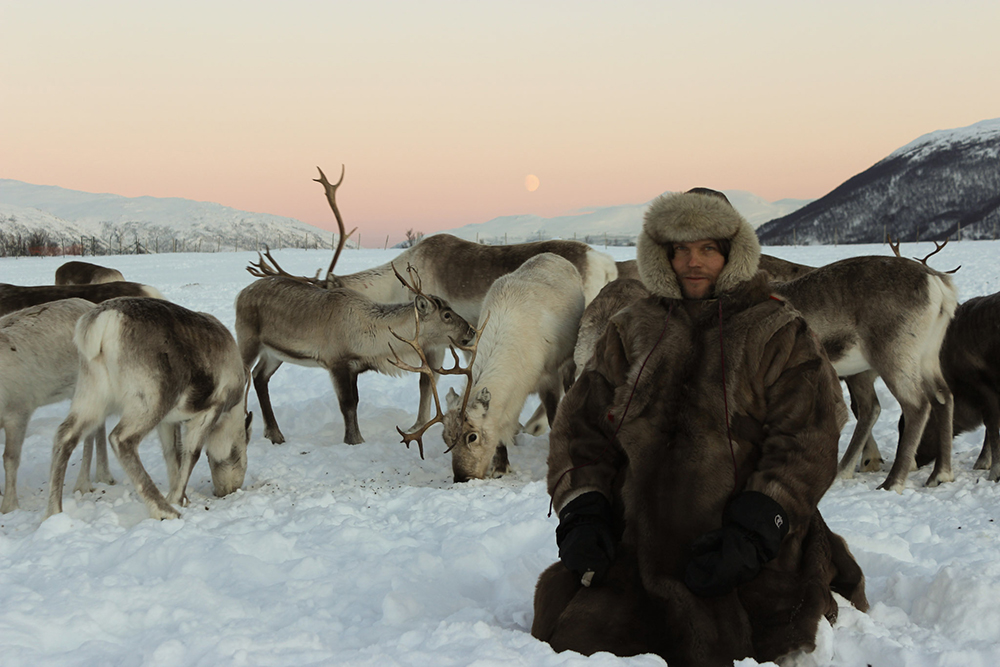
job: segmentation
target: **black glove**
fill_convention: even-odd
[[[750,491],[742,493],[731,502],[724,512],[722,528],[702,535],[692,543],[693,558],[687,566],[684,582],[693,593],[700,596],[717,596],[725,594],[742,584],[750,581],[759,573],[761,566],[777,556],[783,539],[789,530],[787,516],[780,504],[764,494]]]
[[[589,586],[593,583],[599,583],[607,573],[614,558],[615,546],[611,527],[612,521],[612,511],[610,503],[602,493],[594,491],[582,494],[566,505],[559,513],[560,523],[556,531],[556,539],[559,550],[559,556],[564,565],[579,576],[582,585]]]

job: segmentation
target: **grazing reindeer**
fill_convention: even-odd
[[[448,412],[436,419],[444,423],[444,439],[452,456],[453,479],[457,482],[509,472],[505,448],[518,431],[518,417],[529,393],[540,394],[550,425],[563,390],[561,367],[572,355],[584,303],[582,286],[578,272],[568,260],[549,252],[529,258],[516,270],[496,280],[483,301],[483,311],[489,313],[489,325],[481,329],[467,375],[469,379],[462,399],[451,389],[446,399]]]
[[[972,298],[957,307],[954,318],[948,328],[940,352],[940,360],[943,374],[954,396],[952,434],[957,435],[986,425],[983,448],[973,468],[990,470],[988,480],[1000,482],[1000,292],[991,295]],[[933,429],[939,426],[944,415],[938,405],[931,412],[917,455],[918,466],[937,456],[937,443],[933,437]],[[900,432],[905,431],[905,418],[900,419]]]
[[[86,285],[24,286],[0,284],[0,316],[31,306],[62,299],[81,298],[94,303],[100,303],[108,299],[126,296],[148,297],[162,299],[162,294],[154,287],[132,282],[112,282]]]
[[[118,270],[80,261],[69,261],[57,268],[55,275],[55,285],[82,285],[124,281],[124,277]]]
[[[358,291],[332,286],[328,282],[284,273],[267,251],[273,266],[267,266],[263,257],[247,271],[261,278],[242,290],[236,300],[236,333],[242,358],[247,367],[259,359],[251,374],[265,423],[265,436],[276,445],[286,441],[275,420],[268,390],[269,379],[284,361],[299,365],[323,367],[330,373],[345,423],[344,443],[351,444],[364,442],[357,421],[358,390],[357,375],[370,369],[392,375],[400,372],[393,366],[390,328],[403,330],[410,326],[413,307],[428,323],[419,340],[440,359],[450,339],[465,341],[472,335],[472,329],[442,298],[423,293],[420,283],[410,286],[393,267],[394,279],[415,295],[412,305],[404,296],[395,304],[377,303]],[[336,188],[343,182],[343,171],[337,183],[331,184],[320,169],[320,180],[339,226],[341,239],[327,274],[331,274],[348,236],[335,199]],[[420,400],[415,428],[428,420],[431,397],[430,383],[422,375],[420,383]]]
[[[39,407],[70,398],[76,384],[79,361],[73,339],[76,323],[80,316],[94,308],[94,304],[81,299],[66,299],[23,309],[0,318],[0,425],[6,432],[4,456],[5,480],[5,493],[0,512],[5,513],[18,509],[17,475],[22,447],[28,424],[34,411]],[[90,491],[90,464],[95,436],[89,434],[85,443],[84,461],[79,472],[76,488],[82,492]],[[98,482],[113,483],[109,470],[102,423],[98,428]]]
[[[269,379],[284,361],[298,365],[322,367],[330,373],[345,423],[344,443],[351,444],[364,442],[357,421],[358,392],[357,375],[370,369],[393,376],[401,372],[391,364],[393,353],[390,345],[394,338],[389,330],[412,331],[414,307],[425,324],[419,335],[420,343],[430,349],[445,348],[451,339],[467,342],[473,334],[471,327],[440,298],[419,292],[412,303],[383,304],[374,302],[353,290],[339,288],[325,289],[286,277],[261,278],[241,291],[236,300],[236,334],[242,359],[248,367],[257,359],[252,375],[265,424],[264,435],[276,445],[286,441],[275,420],[268,392]],[[421,403],[417,426],[427,421],[430,403],[429,385],[421,377]]]
[[[870,429],[878,413],[877,402],[861,391],[879,375],[899,402],[906,419],[906,428],[898,446],[896,458],[887,477],[879,488],[901,491],[910,470],[933,402],[940,403],[951,421],[952,396],[942,375],[938,355],[945,332],[957,306],[957,294],[949,276],[903,257],[851,257],[816,269],[794,280],[774,285],[775,292],[797,308],[820,340],[838,375],[849,379],[849,387],[857,400],[860,417],[840,467],[841,473],[850,476],[865,445],[870,438]],[[951,432],[941,428],[936,435],[942,453],[926,485],[933,486],[951,480]]]
[[[203,447],[206,451],[216,496],[225,496],[242,486],[247,468],[247,449],[252,415],[246,412],[246,373],[231,333],[213,316],[192,311],[166,301],[147,298],[119,298],[106,301],[82,316],[77,325],[75,339],[80,359],[80,371],[69,414],[59,427],[54,440],[47,517],[62,511],[62,490],[68,459],[82,434],[90,432],[111,413],[121,413],[121,420],[108,436],[111,446],[153,518],[162,519],[180,517],[173,504],[187,505],[186,484]],[[137,449],[143,438],[155,428],[159,433],[169,479],[169,493],[164,499],[139,460]]]

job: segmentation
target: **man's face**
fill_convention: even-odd
[[[673,243],[674,256],[670,263],[677,277],[684,297],[690,299],[704,299],[712,296],[715,284],[724,266],[726,261],[716,241],[708,239],[691,242]]]

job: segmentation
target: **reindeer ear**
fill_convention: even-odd
[[[446,396],[446,405],[448,410],[452,410],[459,406],[460,400],[460,396],[455,392],[453,388],[449,388],[448,392]]]
[[[481,404],[484,410],[488,410],[490,401],[491,399],[491,395],[488,388],[484,387],[478,394],[476,398],[476,402]]]
[[[426,316],[433,312],[433,303],[425,297],[421,295],[417,295],[414,300],[414,303],[418,312],[422,316]]]

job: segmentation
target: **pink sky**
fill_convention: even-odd
[[[558,215],[590,207],[644,202],[665,191],[701,186],[750,191],[767,199],[819,197],[919,135],[1000,116],[1000,2],[984,2],[589,2],[162,2],[0,2],[0,177],[91,192],[180,197],[286,216],[331,229],[336,223],[314,178],[317,164],[333,177],[345,163],[347,176],[337,198],[348,227],[359,226],[365,246],[401,239],[407,228],[429,232],[514,214]],[[540,182],[529,192],[524,179],[532,173]]]

